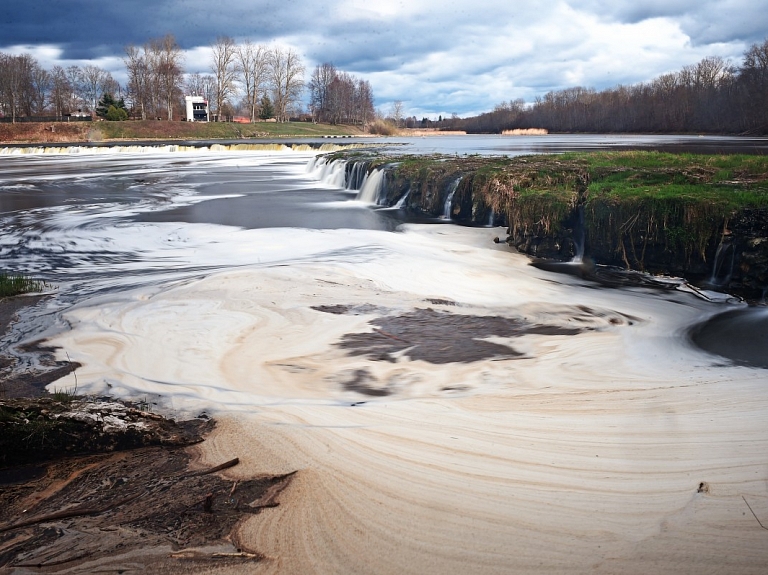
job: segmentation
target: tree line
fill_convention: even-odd
[[[375,114],[374,108],[373,92],[369,82],[339,70],[331,63],[324,63],[315,67],[308,85],[310,94],[309,101],[309,108],[314,120],[334,124],[358,124],[366,127],[374,118]]]
[[[305,84],[305,67],[301,56],[291,48],[254,43],[248,40],[238,44],[231,37],[221,36],[211,45],[209,73],[185,73],[183,52],[171,34],[152,39],[140,46],[130,45],[125,48],[126,86],[121,86],[108,71],[93,65],[61,67],[56,65],[48,72],[30,54],[12,55],[0,53],[0,113],[14,121],[18,118],[50,115],[58,117],[81,110],[108,112],[110,105],[103,105],[105,96],[116,105],[118,101],[137,119],[183,117],[184,95],[200,95],[208,101],[212,116],[221,119],[239,114],[252,120],[275,118],[280,122],[303,114],[302,101],[307,87],[310,93],[309,114],[314,121],[367,124],[373,117],[373,93],[369,83],[339,70],[327,63],[317,66],[308,85]]]
[[[95,109],[100,98],[106,93],[118,93],[119,86],[110,73],[94,65],[61,67],[55,65],[50,71],[42,68],[36,60],[28,54],[14,55],[0,53],[0,112],[14,121],[20,117],[40,116],[47,114],[59,116],[86,108],[91,110]]]
[[[451,122],[451,127],[474,133],[499,133],[505,130],[533,128],[542,128],[555,132],[644,132],[768,134],[768,38],[761,44],[754,44],[745,53],[741,64],[735,67],[720,57],[708,57],[677,72],[662,75],[649,82],[626,86],[619,86],[600,91],[584,87],[575,87],[550,92],[527,106],[522,99],[499,104],[490,112],[474,117]]]

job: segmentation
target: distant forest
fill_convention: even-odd
[[[665,74],[649,82],[597,91],[591,88],[575,87],[547,93],[528,107],[522,99],[498,104],[493,111],[469,118],[444,120],[441,126],[465,130],[470,133],[500,133],[505,130],[533,128],[543,128],[552,132],[629,133],[719,133],[753,135],[768,135],[768,38],[761,44],[754,44],[746,51],[740,66],[734,66],[719,57],[709,57],[694,65],[687,66],[678,72]]]

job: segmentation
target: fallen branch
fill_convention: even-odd
[[[172,553],[168,556],[174,559],[192,559],[196,560],[215,559],[238,559],[259,560],[263,559],[263,555],[254,553],[240,552],[217,552],[209,554],[195,550],[184,550]]]
[[[294,471],[287,474],[273,478],[274,483],[264,491],[260,498],[252,502],[249,507],[253,510],[258,510],[277,507],[279,506],[279,502],[277,500],[278,496],[288,487],[297,471]]]
[[[195,477],[202,476],[210,474],[226,469],[236,466],[239,462],[239,458],[235,458],[231,460],[214,467],[206,470],[202,470],[190,473],[183,476],[183,478]]]
[[[742,497],[750,511],[762,529],[767,530],[768,530],[768,527],[764,526],[749,504],[746,499],[742,494]]]

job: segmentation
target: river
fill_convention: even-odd
[[[42,337],[82,367],[52,387],[78,387],[79,392],[145,399],[172,416],[216,415],[219,425],[201,454],[211,465],[238,455],[242,474],[299,472],[277,508],[263,511],[241,527],[241,538],[272,559],[259,567],[264,572],[373,573],[646,572],[763,572],[768,562],[766,536],[744,502],[768,523],[768,370],[703,351],[713,334],[739,335],[726,321],[752,311],[726,295],[700,291],[670,277],[665,290],[641,286],[610,290],[573,276],[531,267],[527,258],[491,241],[505,230],[413,222],[397,209],[374,209],[317,167],[314,150],[215,150],[197,143],[189,149],[138,147],[8,151],[0,156],[0,254],[4,268],[29,273],[50,282],[52,295],[29,313],[1,343],[31,362],[21,344]],[[766,147],[765,140],[593,136],[439,138],[404,140],[398,150],[415,153],[522,153],[615,147],[700,147],[725,151],[740,146]],[[758,323],[750,341],[765,335],[764,323]],[[336,144],[391,142],[338,140]]]

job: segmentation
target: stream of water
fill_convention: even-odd
[[[6,351],[43,336],[65,357],[83,364],[76,373],[79,392],[149,398],[175,414],[219,413],[228,445],[259,450],[253,469],[305,470],[281,515],[262,514],[253,536],[265,552],[286,558],[281,567],[298,572],[313,568],[312,548],[325,548],[327,572],[438,573],[530,569],[540,562],[552,569],[601,565],[605,572],[651,568],[651,558],[664,551],[689,566],[723,565],[722,556],[738,556],[745,566],[766,565],[768,548],[751,515],[742,514],[742,494],[768,514],[768,372],[766,368],[766,315],[726,296],[692,289],[681,281],[669,280],[663,289],[646,285],[609,289],[577,276],[531,267],[527,258],[492,240],[504,230],[411,222],[400,210],[376,208],[374,195],[359,198],[331,168],[319,174],[312,150],[241,151],[222,148],[142,149],[7,152],[0,156],[0,259],[3,269],[28,273],[49,282],[52,293],[2,339]],[[410,152],[495,153],[558,152],[570,145],[562,138],[468,138],[457,144],[449,137],[410,141],[398,149]],[[588,149],[618,140],[620,146],[765,146],[765,141],[603,137],[571,138],[570,148]],[[298,532],[310,543],[298,550],[281,546]],[[700,483],[713,486],[707,497],[696,495]],[[739,538],[737,555],[723,530]],[[717,344],[721,334],[728,340],[731,352]],[[72,375],[53,386],[74,386]]]

